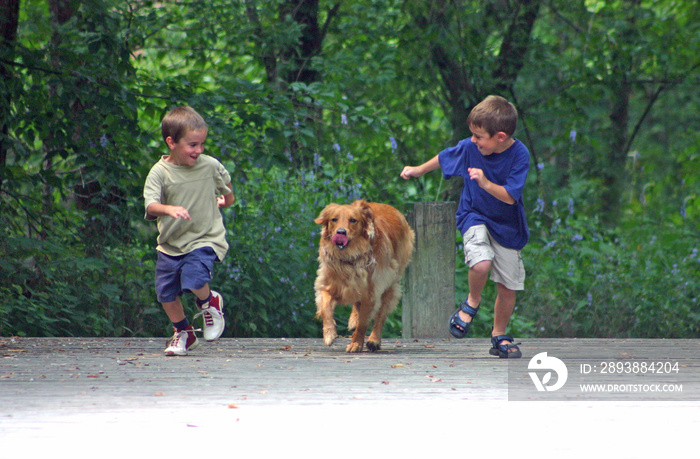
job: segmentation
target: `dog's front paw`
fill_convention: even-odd
[[[362,352],[363,348],[363,343],[361,342],[352,342],[347,346],[346,351],[348,353],[357,353]]]
[[[324,342],[326,346],[330,346],[334,343],[338,336],[335,328],[324,328],[323,333]]]

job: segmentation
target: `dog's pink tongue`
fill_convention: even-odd
[[[337,245],[341,245],[344,246],[347,244],[348,240],[347,236],[340,234],[334,234],[332,238],[332,242]]]

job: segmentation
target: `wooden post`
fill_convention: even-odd
[[[416,236],[415,250],[412,261],[407,270],[404,280],[404,291],[402,303],[402,322],[404,338],[447,338],[451,336],[447,326],[449,318],[455,309],[455,214],[457,206],[455,202],[422,202],[414,204],[414,211],[407,215],[407,219]]]

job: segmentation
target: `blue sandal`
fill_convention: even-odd
[[[449,326],[450,333],[455,337],[460,339],[465,337],[468,333],[471,322],[467,323],[462,320],[459,315],[460,310],[472,317],[472,322],[478,311],[478,306],[475,308],[471,307],[465,299],[460,305],[460,308],[450,317]]]
[[[492,347],[489,351],[490,355],[499,356],[499,358],[519,358],[523,356],[518,345],[523,343],[514,343],[513,337],[506,335],[491,336]],[[504,341],[510,341],[510,344],[499,344]],[[511,348],[516,350],[511,352]]]

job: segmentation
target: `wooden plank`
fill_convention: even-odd
[[[595,442],[584,442],[594,454],[601,445],[617,445],[622,457],[650,457],[687,452],[692,445],[700,398],[700,340],[588,339],[522,339],[524,358],[514,362],[489,356],[489,337],[473,337],[462,340],[420,339],[385,339],[379,353],[346,354],[347,336],[328,349],[320,339],[223,339],[215,343],[204,343],[187,357],[164,357],[165,339],[132,338],[0,338],[0,441],[3,457],[38,457],[69,450],[74,458],[123,455],[126,448],[136,448],[138,457],[155,457],[175,439],[179,450],[200,454],[210,437],[217,439],[212,448],[225,448],[244,457],[264,457],[279,449],[325,458],[330,450],[337,457],[356,457],[358,448],[338,447],[354,441],[383,455],[401,457],[453,455],[456,427],[470,421],[493,427],[506,421],[509,441],[517,448],[545,435],[544,448],[564,457],[582,457],[581,432],[595,432]],[[579,362],[598,360],[623,362],[672,358],[682,362],[680,373],[667,381],[684,385],[684,392],[668,399],[659,394],[653,403],[638,402],[639,394],[618,395],[613,401],[597,401],[589,396],[569,399],[576,402],[509,402],[509,387],[528,381],[527,363],[541,351],[565,359],[573,372]],[[470,445],[470,451],[487,454],[504,436],[503,429],[485,428]],[[652,424],[656,437],[673,439],[668,442],[619,441],[635,438]]]
[[[223,339],[215,343],[205,343],[185,357],[167,357],[163,356],[164,339],[25,339],[4,348],[0,384],[0,413],[39,410],[79,410],[139,404],[145,408],[199,400],[199,404],[236,404],[278,402],[292,403],[345,402],[355,400],[417,400],[429,396],[477,399],[505,399],[505,367],[489,357],[482,343],[465,340],[453,348],[431,341],[385,340],[382,350],[376,353],[348,354],[344,352],[350,338],[342,338],[330,349],[319,339]],[[495,385],[491,377],[495,371],[500,374]],[[198,388],[203,385],[208,387],[204,393]]]
[[[0,425],[4,415],[49,411],[62,412],[113,409],[128,407],[173,407],[183,403],[196,403],[200,406],[282,403],[288,404],[347,403],[358,400],[371,401],[465,400],[504,401],[509,398],[509,387],[529,387],[534,395],[527,372],[528,360],[542,352],[563,358],[573,371],[580,363],[602,361],[682,360],[679,372],[667,375],[666,382],[684,384],[684,393],[669,395],[684,400],[700,400],[700,340],[527,339],[522,345],[524,358],[511,362],[488,355],[489,338],[469,338],[462,340],[387,339],[377,353],[348,354],[344,352],[350,338],[341,338],[333,347],[327,348],[320,339],[223,339],[214,343],[204,343],[187,357],[167,357],[163,355],[164,339],[23,338],[0,340]],[[641,393],[615,394],[615,399],[638,400]],[[669,394],[652,394],[653,399],[668,400]],[[597,398],[595,393],[578,399]]]
[[[450,338],[447,326],[448,319],[455,309],[455,228],[454,217],[456,209],[456,202],[426,202],[415,204],[414,211],[407,216],[409,224],[414,230],[416,237],[415,253],[404,278],[404,294],[402,302],[402,314],[403,336],[408,339],[417,338]]]

